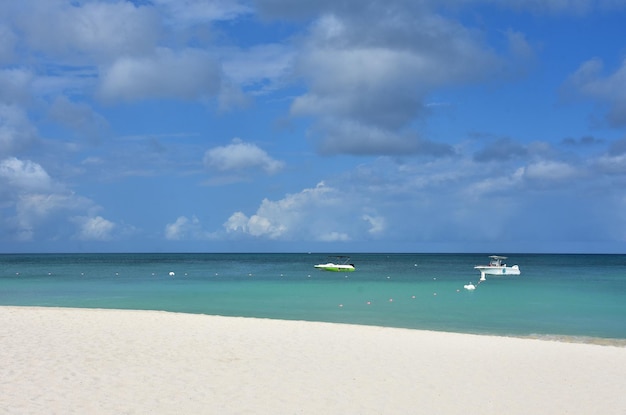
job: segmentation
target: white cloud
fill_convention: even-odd
[[[614,155],[605,155],[597,158],[594,164],[601,172],[611,174],[615,174],[619,175],[626,174],[626,153],[622,154]]]
[[[335,232],[337,231],[332,231],[327,233],[323,233],[318,236],[317,240],[324,242],[343,242],[350,241],[350,237],[345,233]]]
[[[175,51],[164,48],[159,48],[154,55],[132,56],[127,56],[119,58],[110,66],[103,71],[99,94],[104,100],[124,100],[128,101],[157,98],[173,98],[185,100],[203,99],[215,96],[219,91],[221,80],[219,64],[214,56],[206,51],[194,49],[185,49],[181,51]]]
[[[96,239],[107,238],[115,227],[111,222],[92,214],[100,209],[92,200],[75,194],[67,189],[65,185],[54,180],[41,165],[32,161],[11,157],[0,161],[0,207],[4,207],[5,221],[0,226],[5,235],[21,241],[33,240],[37,235],[43,235],[52,238],[60,234],[67,234],[68,230],[67,221],[72,222],[79,227],[77,235],[82,239]]]
[[[165,228],[165,235],[166,239],[173,240],[178,240],[182,239],[186,232],[186,228],[189,223],[189,219],[185,216],[181,216],[173,223],[167,224]]]
[[[230,145],[215,147],[206,151],[203,161],[207,168],[221,172],[237,172],[249,170],[261,170],[269,174],[275,174],[284,168],[285,163],[272,158],[263,150],[254,144],[244,142],[239,139],[234,139]]]
[[[223,225],[225,229],[229,232],[240,232],[247,233],[248,217],[241,212],[236,212],[231,215],[227,221]]]
[[[73,62],[102,62],[115,56],[134,54],[153,49],[160,30],[158,17],[150,7],[136,7],[130,2],[85,2],[81,4],[55,0],[42,1],[24,0],[19,7],[6,7],[5,12],[12,16],[16,25],[24,35],[22,40],[24,44],[36,51]],[[20,7],[29,7],[29,13],[24,13]]]
[[[582,173],[579,169],[566,163],[555,161],[544,160],[530,164],[525,169],[524,178],[540,182],[546,181],[547,182],[552,182],[570,180],[580,176]]]
[[[112,239],[112,233],[117,226],[112,222],[107,220],[100,216],[94,217],[76,217],[72,220],[79,225],[79,230],[76,236],[78,239],[86,241],[106,241]]]
[[[406,131],[399,132],[392,129],[381,128],[374,125],[361,123],[345,119],[331,117],[320,122],[314,130],[320,132],[325,136],[317,144],[318,151],[322,154],[384,155],[396,155],[417,154],[437,156],[452,155],[454,152],[451,146],[443,143],[437,143],[423,138],[414,132]]]
[[[477,180],[468,186],[467,187],[464,192],[468,198],[475,199],[479,199],[484,196],[495,193],[509,193],[516,190],[522,183],[525,171],[524,167],[520,167],[510,174],[501,174],[482,179],[473,178],[469,180]]]
[[[294,100],[291,110],[293,116],[317,116],[312,132],[322,144],[320,148],[329,152],[353,154],[363,154],[363,146],[372,148],[380,154],[421,153],[426,148],[416,143],[416,134],[410,131],[411,123],[427,114],[425,101],[429,93],[439,87],[478,81],[497,73],[503,68],[503,62],[482,41],[478,33],[426,10],[404,14],[402,5],[395,9],[380,5],[360,14],[337,12],[321,16],[313,25],[296,58],[296,74],[306,81],[309,90]],[[517,52],[529,54],[529,49],[521,36],[512,36],[512,44]],[[366,133],[357,135],[336,134],[347,125],[355,127]]]
[[[381,233],[385,230],[386,226],[386,221],[384,217],[378,216],[374,216],[366,214],[362,217],[364,221],[370,224],[370,229],[367,231],[371,234],[377,234]]]
[[[165,238],[169,240],[204,240],[213,238],[214,235],[204,230],[200,221],[195,215],[190,218],[184,216],[179,216],[176,221],[165,226]]]
[[[364,236],[369,233],[377,233],[383,230],[384,218],[365,215],[357,213],[367,210],[367,206],[363,206],[364,200],[351,193],[343,192],[328,186],[321,182],[314,188],[307,188],[298,193],[286,195],[283,199],[276,201],[264,199],[254,215],[248,216],[242,212],[236,212],[224,223],[224,227],[229,234],[242,234],[263,238],[288,240],[343,241],[352,240],[354,235]]]
[[[38,231],[49,226],[57,229],[53,232],[65,232],[57,228],[64,226],[67,219],[66,215],[70,212],[79,211],[87,211],[93,208],[93,204],[90,200],[68,193],[19,193],[14,201],[15,205],[15,217],[9,220],[14,225],[16,237],[20,240],[32,240]],[[50,237],[53,235],[46,235]]]
[[[15,193],[49,191],[53,190],[53,184],[49,175],[40,165],[29,160],[24,161],[14,157],[0,161],[0,177],[3,183],[0,189],[9,187],[13,189]]]

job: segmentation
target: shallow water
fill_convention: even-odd
[[[509,254],[508,265],[519,264],[522,275],[489,278],[471,292],[462,287],[469,282],[477,283],[480,275],[472,266],[486,263],[488,254],[351,254],[351,260],[358,269],[351,273],[335,273],[313,269],[314,264],[327,262],[328,256],[323,254],[56,254],[24,255],[0,255],[0,305],[57,306],[91,308],[148,309],[195,313],[336,322],[486,334],[524,336],[626,339],[626,255],[551,255]]]

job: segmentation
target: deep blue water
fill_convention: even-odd
[[[351,254],[358,271],[350,273],[334,273],[314,269],[312,265],[329,260],[326,254],[22,254],[18,255],[0,255],[0,305],[54,306],[92,308],[146,309],[221,315],[337,322],[500,335],[534,335],[575,336],[626,339],[626,255],[577,255],[509,254],[508,265],[518,264],[523,275],[489,278],[474,291],[467,291],[462,287],[469,282],[477,283],[480,274],[472,266],[486,263],[488,254]]]

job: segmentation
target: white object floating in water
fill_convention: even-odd
[[[463,286],[467,290],[475,290],[476,286],[470,282],[469,284]]]
[[[175,276],[175,273],[172,271],[170,271],[169,274],[169,276]]]

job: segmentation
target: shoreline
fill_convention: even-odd
[[[619,347],[626,347],[626,338],[602,337],[597,337],[585,335],[533,333],[527,334],[510,334],[450,331],[422,328],[416,328],[400,326],[387,326],[363,323],[343,322],[336,322],[317,320],[310,320],[288,319],[267,317],[242,316],[218,314],[212,314],[178,311],[150,309],[128,309],[93,307],[62,306],[56,305],[46,306],[34,305],[0,305],[0,309],[4,308],[33,309],[58,309],[81,310],[111,310],[135,312],[144,312],[165,313],[239,319],[264,320],[309,323],[315,323],[362,327],[373,327],[424,332],[441,333],[502,338],[511,338],[579,344],[584,344]]]
[[[505,414],[620,414],[626,412],[626,347],[525,338],[467,334],[360,325],[215,316],[159,311],[0,306],[0,363],[0,413],[88,413],[99,414],[132,413],[316,414],[323,413],[374,414],[388,413]]]

